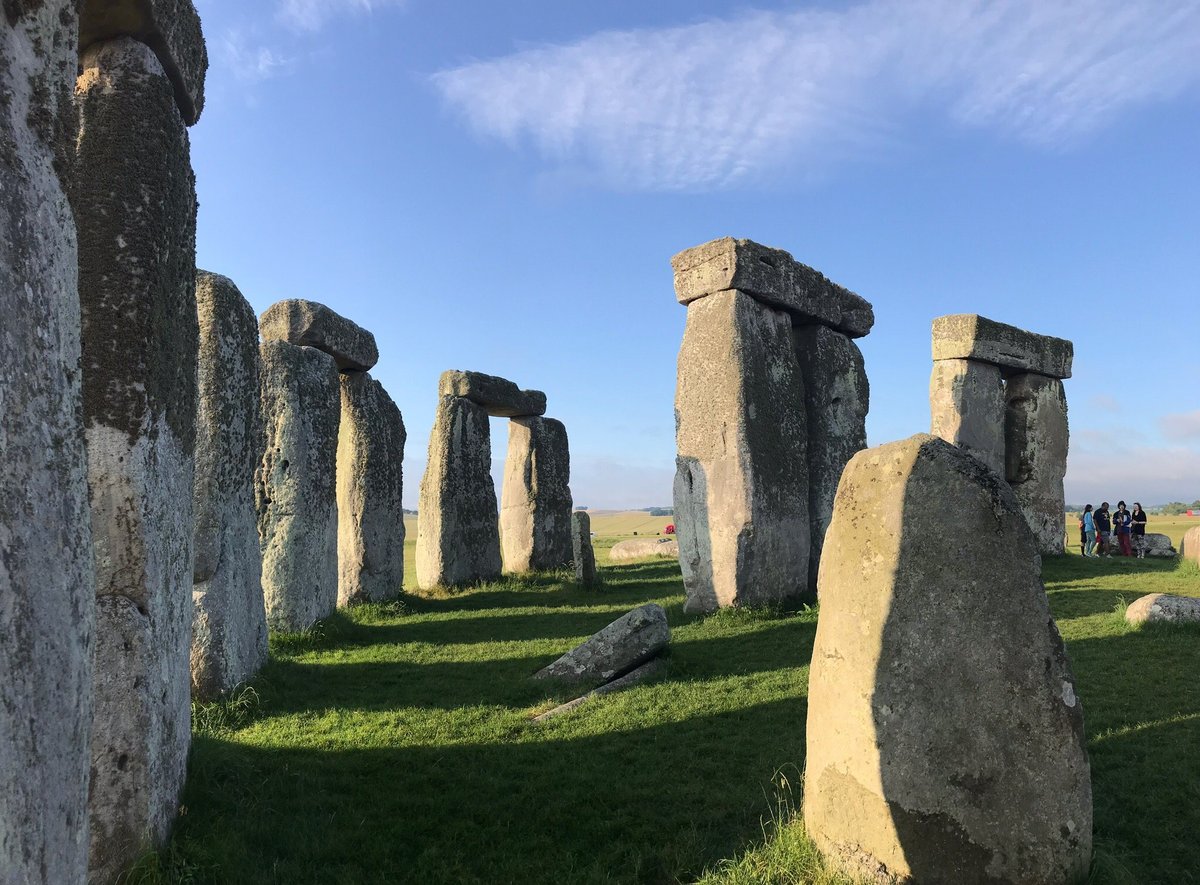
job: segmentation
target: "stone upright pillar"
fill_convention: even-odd
[[[564,424],[554,419],[534,416],[510,419],[508,448],[501,496],[500,535],[504,568],[506,572],[514,573],[561,568],[572,562],[571,521],[572,501],[569,486],[569,446]]]
[[[1008,380],[1005,391],[1006,405],[1005,435],[1006,441],[1006,477],[1018,500],[1037,541],[1041,553],[1060,556],[1064,551],[1064,517],[1065,509],[1064,482],[1069,442],[1067,406],[1064,388],[1060,380],[1032,373],[1013,376]]]
[[[302,631],[335,611],[338,591],[338,513],[335,480],[340,414],[339,380],[334,357],[315,348],[298,346],[279,340],[266,340],[260,345],[263,418],[266,432],[264,454],[256,475],[256,503],[263,572],[263,587],[268,624],[275,630]]]
[[[6,882],[84,885],[87,871],[87,805],[93,689],[94,577],[80,385],[80,318],[76,227],[59,177],[62,142],[74,138],[72,90],[76,74],[77,4],[71,0],[46,0],[40,3],[7,4],[0,16],[0,411],[4,427],[0,434],[0,879]]]
[[[416,550],[418,583],[420,587],[455,586],[497,578],[502,574],[496,498],[491,474],[491,451],[489,417],[484,407],[462,396],[444,395],[440,398],[429,444],[427,467],[421,483],[418,508],[418,532]]]
[[[206,700],[228,691],[253,676],[267,662],[267,632],[262,585],[262,564],[255,506],[255,473],[265,445],[260,409],[258,326],[255,313],[231,279],[203,271],[197,274],[196,299],[200,331],[198,416],[193,507],[195,515],[193,586],[194,617],[191,656],[192,697]]]
[[[1000,368],[977,360],[953,359],[934,362],[930,382],[931,434],[958,446],[974,456],[1000,475],[1004,473],[1004,385]]]
[[[869,385],[861,352],[851,338],[825,326],[816,324],[794,327],[793,335],[798,363],[803,377],[808,437],[810,546],[809,567],[809,597],[816,598],[818,573],[824,538],[832,515],[834,499],[843,470],[853,455],[866,447],[866,418],[869,407]]]
[[[381,384],[367,373],[346,371],[341,374],[341,414],[337,453],[338,554],[339,568],[338,604],[381,601],[397,597],[403,589],[405,532],[402,501],[403,483],[402,468],[406,434],[400,411]]]
[[[163,842],[177,813],[190,740],[190,655],[192,617],[194,452],[196,425],[198,331],[195,296],[196,201],[187,130],[199,114],[207,59],[199,21],[189,1],[103,2],[83,2],[76,101],[79,117],[70,195],[79,233],[79,289],[83,323],[82,368],[96,577],[95,713],[91,741],[90,832],[92,881],[110,882],[144,850]]]
[[[586,587],[594,586],[596,579],[596,562],[591,539],[590,516],[586,511],[574,511],[571,516],[572,560],[574,567],[576,581]]]

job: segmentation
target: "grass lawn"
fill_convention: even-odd
[[[685,616],[677,562],[662,560],[613,566],[599,550],[605,586],[585,592],[559,574],[516,580],[437,599],[408,594],[396,604],[359,607],[336,615],[310,636],[274,636],[271,662],[251,688],[232,701],[198,708],[184,811],[169,849],[143,863],[130,882],[329,883],[517,883],[830,882],[790,811],[799,801],[803,766],[807,675],[817,613],[723,612],[709,617]],[[1073,660],[1087,719],[1095,798],[1096,882],[1192,882],[1200,880],[1196,835],[1200,824],[1200,631],[1185,628],[1131,630],[1118,609],[1145,591],[1200,595],[1200,572],[1161,561],[1086,560],[1072,556],[1046,562],[1047,591]],[[529,718],[565,698],[527,680],[530,673],[630,608],[650,600],[665,606],[674,632],[667,678],[604,698],[537,726]]]

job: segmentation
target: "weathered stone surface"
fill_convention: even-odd
[[[429,444],[427,466],[420,487],[416,551],[418,584],[422,588],[460,585],[497,578],[502,574],[496,496],[490,473],[491,457],[488,414],[483,407],[459,396],[441,396]]]
[[[582,511],[575,511],[571,516],[572,561],[574,568],[576,581],[586,586],[592,586],[596,580],[596,561],[591,539],[590,518],[589,513]]]
[[[271,305],[260,317],[260,328],[263,341],[280,340],[299,346],[308,346],[332,355],[341,371],[367,371],[377,363],[379,357],[376,341],[372,333],[320,303],[301,299],[287,299]]]
[[[85,0],[81,5],[79,44],[81,52],[95,44],[123,37],[132,37],[152,48],[173,86],[180,111],[186,123],[191,126],[198,120],[204,104],[204,86],[208,57],[199,17],[191,0]]]
[[[256,473],[256,501],[259,537],[263,560],[263,588],[268,622],[274,630],[301,631],[335,611],[338,592],[338,517],[335,476],[341,407],[338,376],[334,359],[322,351],[270,339],[261,345],[262,412],[266,433],[264,455]]]
[[[821,325],[793,327],[793,339],[804,386],[808,439],[807,444],[810,538],[808,594],[815,599],[820,558],[825,534],[832,515],[834,498],[842,472],[852,456],[866,447],[866,418],[869,407],[869,385],[861,352],[855,343],[846,336]]]
[[[1169,536],[1158,533],[1145,533],[1144,538],[1144,545],[1145,555],[1150,557],[1171,558],[1181,554],[1171,543]],[[1184,535],[1183,543],[1188,543],[1188,536]]]
[[[666,648],[671,637],[665,611],[657,604],[649,603],[630,611],[596,633],[586,641],[536,673],[534,679],[555,679],[577,683],[600,684],[605,683],[630,671],[649,660]]]
[[[3,423],[0,433],[0,879],[7,883],[84,883],[87,869],[87,801],[94,623],[94,577],[83,430],[80,418],[80,325],[76,228],[57,174],[55,148],[74,139],[75,4],[70,0],[50,0],[34,4],[6,4],[0,18],[0,413]]]
[[[622,691],[655,678],[664,672],[668,665],[664,658],[654,658],[623,675],[594,689],[579,697],[557,706],[546,712],[534,717],[533,722],[540,723],[576,709],[589,701],[602,696]]]
[[[1184,535],[1181,542],[1179,550],[1179,555],[1184,559],[1200,565],[1200,525],[1189,529]],[[1153,535],[1147,534],[1146,538],[1149,539]],[[1155,535],[1152,537],[1166,537],[1159,535]]]
[[[824,550],[820,578],[821,609],[810,674],[803,818],[808,831],[826,855],[855,873],[915,882],[1070,883],[1089,869],[1092,835],[1091,790],[1082,711],[1064,646],[1049,611],[1035,543],[1013,494],[1000,477],[954,446],[930,436],[921,435],[856,454],[843,476]]]
[[[794,351],[789,316],[762,304],[742,292],[729,290],[691,302],[678,362],[676,401],[677,470],[674,486],[674,511],[688,611],[707,611],[732,604],[762,604],[804,595],[808,589],[810,530],[808,504],[807,434],[803,382]]]
[[[79,232],[79,293],[82,311],[83,410],[87,439],[98,610],[90,801],[91,879],[111,881],[143,850],[164,840],[176,812],[190,739],[190,646],[193,611],[193,495],[198,336],[195,290],[196,200],[187,133],[172,86],[154,52],[143,43],[124,37],[92,45],[81,57],[76,92],[79,119],[70,196]],[[147,721],[157,723],[149,740],[144,733]]]
[[[546,396],[544,392],[535,390],[522,390],[515,383],[499,377],[471,371],[449,370],[441,375],[439,382],[439,395],[464,397],[483,407],[491,417],[522,417],[544,415],[546,408]]]
[[[672,258],[677,299],[682,304],[727,290],[740,290],[773,307],[787,311],[799,324],[820,323],[855,338],[865,336],[874,324],[872,305],[860,296],[832,282],[819,272],[797,261],[786,251],[763,246],[749,240],[724,237],[681,252]]]
[[[403,485],[402,467],[406,434],[400,410],[379,382],[364,373],[343,373],[341,377],[341,416],[337,454],[338,553],[339,567],[338,605],[346,605],[353,601],[370,602],[395,598],[403,589],[405,532],[402,501]]]
[[[260,407],[259,357],[257,319],[252,308],[230,278],[203,271],[196,278],[196,305],[200,331],[196,457],[193,502],[195,516],[193,582],[194,619],[191,652],[192,694],[196,699],[210,699],[248,680],[267,660],[267,633],[261,577],[261,559],[255,505],[255,474],[264,446]]]
[[[1004,417],[1005,413],[1004,384],[1000,369],[992,364],[973,360],[945,360],[934,362],[930,383],[931,434],[963,449],[1003,477],[1005,469]]]
[[[1074,344],[1068,340],[1037,334],[973,314],[958,314],[938,317],[932,323],[932,354],[934,361],[969,359],[990,363],[999,367],[1005,376],[1031,372],[1062,380],[1071,377]]]
[[[1139,598],[1127,606],[1125,618],[1130,624],[1154,623],[1191,623],[1200,622],[1200,599],[1157,593],[1153,593]]]
[[[661,557],[680,558],[680,546],[677,537],[669,538],[647,537],[629,539],[616,543],[609,551],[609,557],[610,561],[618,562],[657,556]]]
[[[1064,552],[1064,485],[1069,438],[1066,396],[1061,381],[1036,374],[1009,377],[1005,387],[1006,414],[1005,423],[1006,477],[1022,507],[1042,554],[1058,555]]]
[[[571,563],[571,522],[572,500],[568,483],[570,468],[568,439],[564,425],[559,420],[534,416],[509,420],[509,438],[501,497],[500,532],[502,558],[505,571],[513,573],[560,568]]]

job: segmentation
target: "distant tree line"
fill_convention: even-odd
[[[1162,505],[1158,511],[1165,515],[1181,515],[1185,513],[1189,510],[1195,511],[1200,510],[1200,499],[1189,504],[1181,502],[1172,502]]]
[[[644,509],[653,517],[659,517],[672,516],[674,512],[672,507],[652,507]]]

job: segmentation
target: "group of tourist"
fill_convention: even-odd
[[[1090,504],[1086,505],[1079,519],[1081,556],[1090,557],[1112,556],[1114,552],[1123,556],[1145,557],[1145,533],[1147,517],[1139,502],[1134,503],[1132,512],[1127,509],[1124,501],[1119,501],[1115,512],[1110,512],[1108,502],[1104,502],[1096,509]]]

